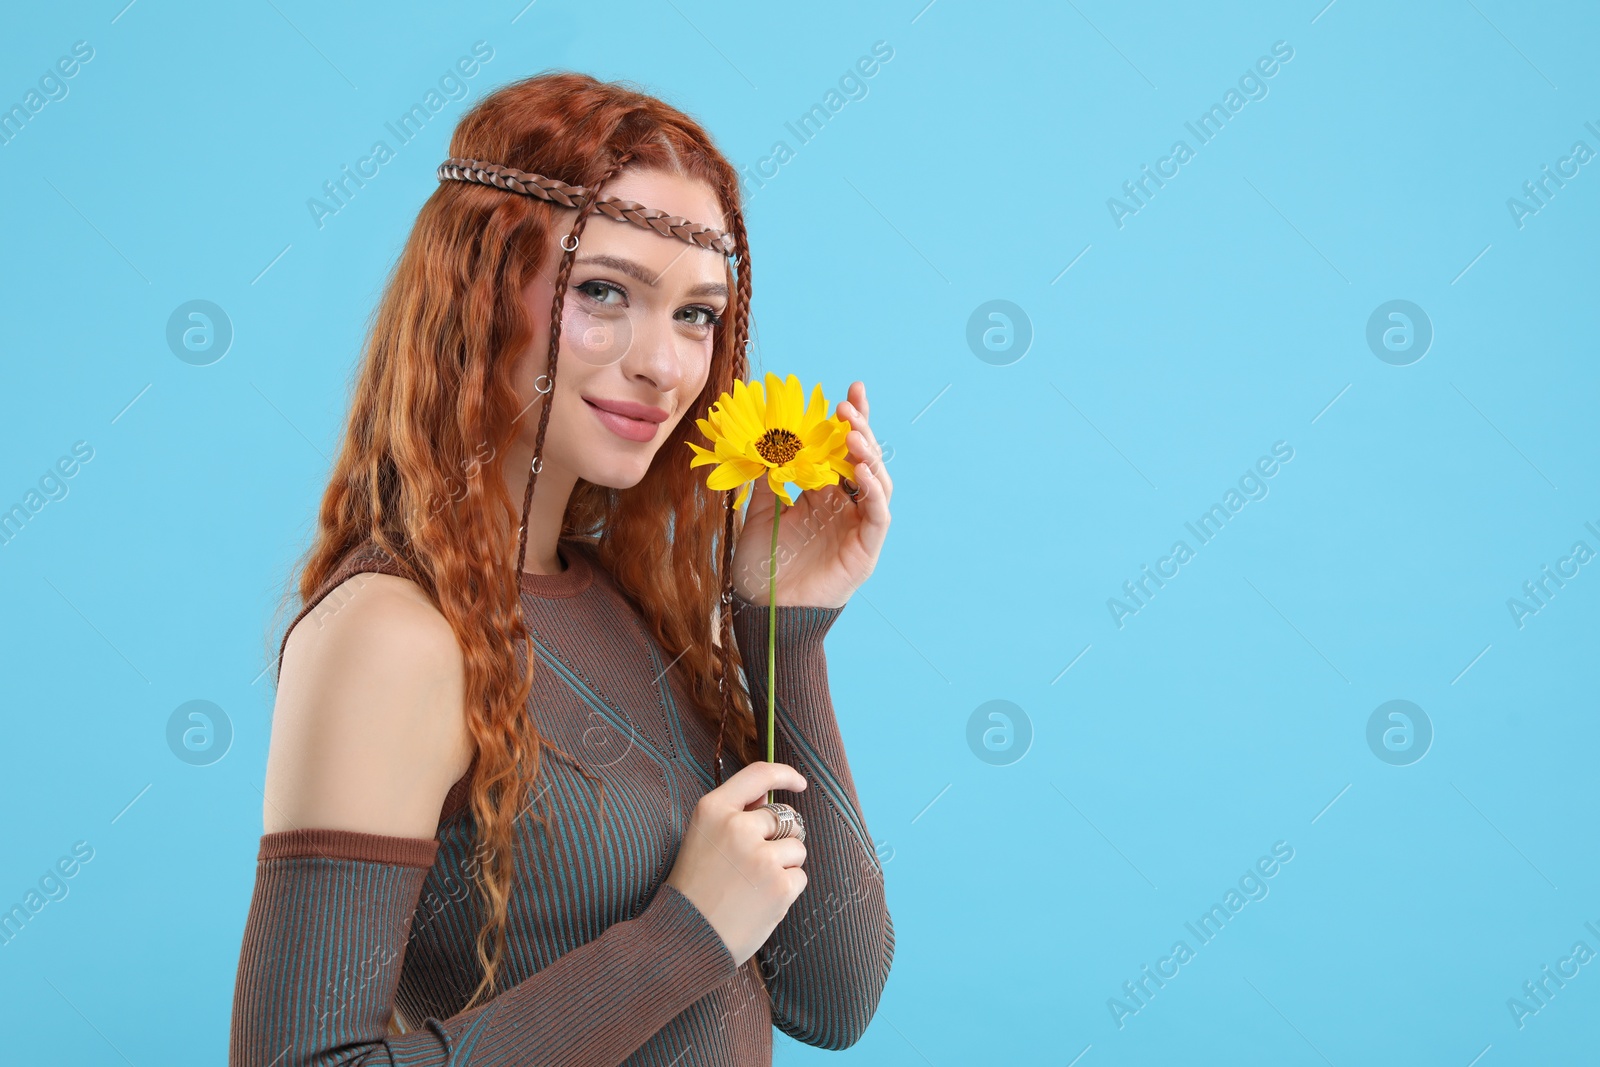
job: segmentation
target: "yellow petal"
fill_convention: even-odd
[[[802,431],[801,436],[803,444],[806,448],[821,449],[826,449],[835,434],[836,429],[832,422],[826,420],[822,420]]]
[[[716,490],[725,490],[733,488],[760,475],[763,468],[744,460],[735,460],[718,465],[707,478],[708,489]]]
[[[763,418],[763,430],[772,428],[776,425],[774,421],[780,401],[781,390],[776,375],[768,371],[765,376],[765,382],[752,381],[751,386],[752,390],[759,389],[763,390],[764,398],[761,410]]]
[[[753,446],[748,442],[727,437],[719,437],[716,443],[716,455],[721,459],[726,460],[748,456]]]
[[[707,421],[709,428],[704,431],[707,437],[716,440],[728,436],[730,432],[730,421],[724,409],[714,408],[709,414]]]
[[[742,440],[752,441],[758,439],[764,430],[764,416],[765,402],[758,383],[748,387],[741,381],[735,381],[735,395],[724,410],[723,417],[725,432]]]
[[[793,502],[784,484],[788,479],[779,474],[785,468],[773,468],[768,474],[768,483],[775,495],[781,498],[786,506],[792,506]]]
[[[784,380],[783,387],[785,402],[785,427],[798,432],[803,424],[805,400],[803,389],[797,376],[791,374]]]
[[[764,429],[792,428],[797,425],[797,418],[791,416],[790,407],[790,394],[785,382],[769,371],[766,375],[766,387],[768,399],[764,422]],[[798,379],[791,374],[790,378],[798,385]]]
[[[838,477],[837,472],[826,466],[807,462],[796,464],[795,474],[791,480],[806,490],[819,488],[823,486],[837,483]]]
[[[802,437],[814,426],[826,421],[828,405],[821,384],[817,383],[813,389],[810,402],[807,407],[800,428]]]
[[[834,433],[823,447],[823,451],[830,455],[837,455],[841,457],[847,455],[849,450],[848,435],[851,429],[850,425],[842,420],[835,419],[831,421]]]
[[[733,402],[732,406],[743,408],[756,407],[764,410],[766,403],[762,383],[758,381],[745,382],[736,379],[734,383]]]

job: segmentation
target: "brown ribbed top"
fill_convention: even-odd
[[[507,953],[496,998],[468,1012],[461,1009],[480,976],[473,943],[483,918],[476,888],[471,810],[464,804],[475,764],[445,797],[436,838],[405,838],[324,828],[263,834],[235,989],[230,1064],[281,1067],[342,1064],[619,1064],[726,1067],[771,1063],[773,1025],[809,1044],[839,1049],[857,1041],[875,1011],[892,959],[894,938],[877,857],[861,813],[828,688],[822,639],[842,608],[779,606],[776,757],[805,773],[811,788],[785,797],[806,818],[808,887],[757,955],[738,969],[719,936],[689,900],[665,882],[695,802],[715,784],[710,768],[715,732],[693,708],[661,647],[585,541],[563,540],[561,573],[521,575],[523,603],[536,644],[535,680],[528,707],[544,736],[573,758],[545,751],[527,810],[518,817]],[[767,610],[736,597],[733,621],[755,707],[765,709]],[[290,624],[296,625],[325,597],[358,595],[362,572],[400,573],[394,561],[370,542],[351,551]],[[407,1020],[406,1033],[389,1032],[394,1008]],[[605,821],[600,822],[599,782],[606,790]]]

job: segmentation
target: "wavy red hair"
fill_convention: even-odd
[[[347,552],[370,538],[393,556],[448,620],[465,655],[467,723],[476,752],[469,802],[481,862],[474,866],[487,917],[475,944],[483,975],[467,1007],[495,995],[513,876],[513,824],[537,775],[544,741],[526,711],[536,657],[522,616],[518,575],[525,546],[500,463],[521,431],[514,364],[537,340],[520,294],[542,269],[551,232],[582,232],[593,202],[577,213],[545,201],[475,184],[445,180],[424,203],[382,294],[366,341],[339,452],[322,499],[315,541],[300,562],[298,590],[302,602],[317,590]],[[624,166],[654,168],[702,180],[715,191],[737,248],[737,270],[729,263],[731,306],[715,335],[708,381],[637,486],[619,490],[578,480],[564,517],[563,534],[590,538],[604,567],[634,603],[684,684],[694,706],[745,763],[756,749],[757,729],[746,689],[734,681],[740,664],[731,629],[732,544],[741,523],[732,506],[733,492],[712,492],[688,465],[684,445],[715,399],[747,374],[750,294],[749,254],[736,172],[693,118],[632,86],[559,71],[503,86],[473,107],[455,128],[448,155],[498,163],[584,186],[595,194]],[[548,346],[553,390],[562,303],[573,257],[558,261]],[[541,455],[550,402],[541,403],[535,455]],[[521,501],[524,522],[536,474]]]

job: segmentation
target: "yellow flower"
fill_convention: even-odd
[[[735,380],[732,394],[723,393],[709,410],[709,419],[696,419],[696,424],[715,447],[712,451],[687,441],[695,455],[689,466],[716,465],[706,481],[711,490],[725,490],[743,485],[734,507],[743,506],[753,481],[765,472],[772,490],[787,506],[794,504],[785,487],[790,481],[807,490],[838,483],[840,477],[853,477],[846,440],[850,427],[846,421],[827,414],[828,406],[820,384],[814,387],[809,405],[805,404],[800,380],[792,374],[783,380],[768,371],[765,384]]]

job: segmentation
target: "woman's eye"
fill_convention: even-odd
[[[720,325],[722,320],[711,308],[700,306],[692,306],[683,309],[679,312],[680,316],[689,316],[685,321],[694,326],[713,327]]]
[[[574,287],[597,303],[609,305],[626,304],[626,294],[618,287],[606,282],[596,280],[582,283]],[[607,299],[611,296],[615,296],[615,300]]]

